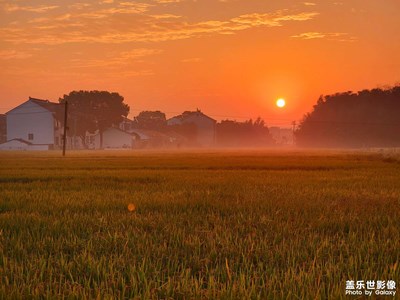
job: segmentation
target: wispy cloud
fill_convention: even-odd
[[[182,0],[154,0],[154,2],[161,4],[176,3],[182,2]]]
[[[82,59],[71,59],[70,64],[70,68],[95,68],[99,67],[103,68],[105,67],[112,68],[129,65],[139,61],[143,58],[149,56],[156,55],[162,53],[162,50],[158,49],[139,48],[137,49],[133,49],[129,51],[125,51],[118,53],[112,53],[104,57],[97,59],[92,59],[88,58]]]
[[[0,59],[4,60],[17,59],[24,59],[28,58],[32,56],[32,54],[24,51],[8,50],[2,50],[4,51],[0,51]]]
[[[123,14],[142,14],[148,11],[151,6],[151,4],[131,2],[120,2],[118,6],[100,9],[91,11],[76,15],[77,18],[87,18],[96,19],[107,18],[114,15]]]
[[[301,34],[290,36],[294,38],[307,39],[320,39],[326,37],[326,35],[325,33],[315,32],[306,32]]]
[[[182,59],[181,62],[186,63],[197,63],[202,61],[202,59],[200,58],[185,58],[187,59]]]
[[[339,32],[333,33],[313,32],[306,32],[304,33],[303,33],[291,36],[292,38],[296,38],[305,40],[324,39],[339,41],[345,41],[350,42],[358,40],[356,38],[351,36],[347,33],[343,33]]]
[[[168,14],[152,14],[148,11],[152,5],[134,2],[122,2],[117,7],[85,11],[78,13],[70,13],[44,18],[37,18],[30,21],[42,25],[11,33],[6,30],[0,30],[0,39],[13,43],[40,44],[54,45],[68,43],[117,43],[140,42],[157,42],[192,38],[218,34],[233,34],[240,31],[257,27],[275,27],[282,26],[287,22],[295,22],[312,20],[319,12],[300,12],[294,13],[287,10],[281,10],[271,13],[261,13],[245,14],[226,20],[210,20],[199,22],[189,22],[184,18],[178,15]],[[135,18],[128,21],[112,18],[117,14],[135,14]],[[105,25],[109,25],[106,30],[94,30],[94,28]],[[55,28],[65,28],[54,32]],[[75,27],[83,27],[78,31]],[[92,22],[97,22],[94,27]]]
[[[53,10],[59,7],[59,6],[54,5],[50,5],[46,6],[47,5],[35,6],[25,6],[14,4],[5,4],[3,8],[4,10],[5,11],[9,13],[12,12],[23,11],[39,13],[45,13],[51,10]]]
[[[177,19],[182,18],[182,16],[171,14],[154,14],[156,15],[151,15],[149,16],[155,19]]]
[[[90,3],[85,3],[77,2],[79,3],[74,3],[69,5],[68,7],[71,9],[82,10],[88,8],[92,6]]]

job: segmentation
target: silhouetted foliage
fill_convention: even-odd
[[[166,119],[166,117],[164,113],[160,111],[142,111],[144,112],[140,112],[138,116],[134,118],[134,125],[136,128],[162,131],[166,129],[167,124]]]
[[[128,115],[130,109],[128,105],[123,102],[124,98],[117,93],[111,93],[107,91],[84,91],[73,91],[59,99],[60,104],[68,100],[69,117],[68,126],[70,129],[67,135],[76,135],[81,137],[82,141],[85,146],[85,139],[86,131],[93,133],[97,130],[99,130],[100,136],[100,146],[102,149],[102,135],[104,130],[113,125],[117,126],[122,121],[122,117]]]
[[[219,146],[239,147],[254,146],[264,146],[271,145],[273,142],[272,138],[270,135],[268,128],[265,124],[264,120],[259,118],[255,121],[249,120],[244,122],[240,122],[229,120],[225,120],[218,123],[216,128],[217,142]]]
[[[305,115],[298,129],[295,133],[296,141],[297,145],[304,146],[329,147],[381,147],[400,146],[400,86],[396,86],[392,88],[383,89],[362,90],[357,93],[349,92],[341,93],[325,96],[321,96],[314,107],[312,112]]]

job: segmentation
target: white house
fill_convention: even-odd
[[[103,131],[103,149],[130,149],[134,148],[136,136],[132,134],[115,127],[111,127]],[[93,134],[87,133],[86,138],[87,145],[91,149],[100,149],[100,135],[98,130]]]
[[[60,104],[51,102],[47,100],[36,99],[29,97],[30,99],[6,113],[7,135],[7,145],[2,145],[7,148],[12,148],[13,144],[17,150],[26,147],[27,150],[33,149],[40,150],[59,149],[62,144],[62,123],[61,123],[63,108]]]
[[[171,136],[154,130],[142,129],[131,129],[130,131],[136,138],[135,144],[135,148],[153,148],[168,147],[172,146],[172,145],[174,141],[173,141]]]
[[[103,149],[132,149],[155,148],[167,148],[176,147],[185,142],[185,138],[173,132],[163,133],[154,130],[140,129],[132,129],[128,131],[121,130],[120,128],[114,127],[106,129],[103,133]],[[100,149],[100,135],[98,129],[94,134],[86,133],[86,143],[89,149]]]
[[[128,132],[132,129],[134,128],[134,121],[129,119],[128,118],[123,116],[122,119],[122,120],[119,124],[119,128],[124,131]]]
[[[196,143],[200,146],[211,146],[215,144],[216,130],[216,120],[215,120],[201,112],[198,108],[197,110],[192,112],[190,111],[186,111],[180,115],[174,117],[167,120],[167,125],[170,126],[186,124],[193,124],[196,129]]]

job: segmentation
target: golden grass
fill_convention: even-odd
[[[398,159],[390,159],[378,152],[331,151],[269,150],[245,150],[239,151],[204,150],[198,151],[153,151],[133,152],[129,151],[69,153],[65,159],[55,152],[37,153],[0,153],[0,298],[62,298],[207,299],[344,299],[346,280],[398,280],[400,247],[400,165]],[[129,212],[129,203],[135,206],[135,213]]]

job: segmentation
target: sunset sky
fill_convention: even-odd
[[[290,125],[291,120],[298,120],[311,109],[319,95],[395,84],[400,82],[400,0],[303,1],[287,0],[148,0],[136,1],[122,0],[74,1],[68,0],[0,1],[0,114],[27,100],[28,96],[56,101],[63,95],[73,90],[104,90],[120,92],[131,107],[131,118],[143,110],[160,110],[172,116],[185,110],[199,109],[219,120],[263,117],[269,125]],[[275,100],[282,97],[288,104],[282,109],[275,107]]]

